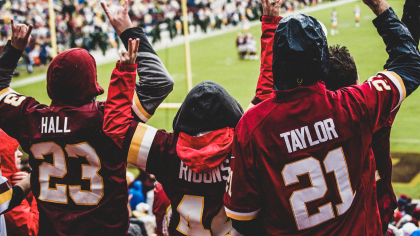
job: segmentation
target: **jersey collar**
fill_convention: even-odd
[[[314,93],[325,94],[326,90],[326,87],[324,82],[322,81],[318,81],[308,86],[301,86],[293,89],[287,90],[274,90],[270,97],[273,101],[278,102],[297,98],[309,95]]]

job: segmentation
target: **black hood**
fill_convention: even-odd
[[[229,127],[233,128],[236,126],[243,114],[243,110],[239,103],[231,96],[228,93],[222,86],[215,82],[209,81],[204,81],[196,85],[187,95],[176,115],[173,122],[173,128],[175,133],[183,132],[189,135],[193,136],[201,132],[217,130],[222,128]]]
[[[273,47],[273,75],[274,85],[276,90],[285,90],[292,89],[300,85],[309,85],[319,80],[323,80],[328,73],[329,63],[328,44],[321,25],[314,17],[303,14],[297,14],[285,18],[280,21],[275,33]],[[301,80],[300,84],[297,82],[298,78]]]

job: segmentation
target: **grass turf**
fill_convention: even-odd
[[[238,61],[235,45],[237,32],[212,37],[190,43],[193,79],[194,85],[201,81],[212,80],[219,83],[246,109],[254,94],[259,72],[260,61]],[[328,35],[329,45],[339,44],[347,46],[354,58],[357,66],[359,75],[362,81],[382,70],[384,64],[388,56],[385,50],[385,46],[372,23],[375,16],[361,0],[336,7],[338,15],[338,35]],[[420,112],[420,92],[416,91],[405,100],[394,123],[391,135],[392,140],[400,141],[404,139],[420,140],[419,132],[420,120],[417,116]],[[182,102],[187,94],[184,55],[184,45],[164,49],[157,52],[175,81],[174,90],[164,102]],[[43,81],[15,89],[20,93],[35,97],[39,102],[50,104],[46,91],[46,82]],[[148,124],[158,128],[172,130],[172,122],[177,110],[158,110]],[[107,90],[109,79],[115,63],[98,66],[98,81]],[[420,152],[420,147],[419,143],[391,142],[391,150],[402,152]],[[406,192],[416,199],[420,194],[420,185],[399,184],[393,184],[397,193]],[[330,32],[331,24],[330,19],[332,8],[309,13],[325,24]],[[402,15],[404,0],[392,0],[387,1],[400,18]],[[361,9],[360,27],[355,27],[353,10],[356,3]],[[259,39],[261,32],[260,26],[253,26],[251,32],[255,38]],[[105,100],[104,94],[98,100]],[[261,47],[258,42],[257,48]]]

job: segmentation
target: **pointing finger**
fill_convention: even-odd
[[[129,0],[125,0],[124,11],[127,12],[128,12],[128,9],[130,2]]]
[[[128,44],[128,52],[131,53],[132,53],[132,40],[130,37]]]
[[[105,3],[103,2],[100,3],[105,13],[110,20],[109,10]]]
[[[134,58],[134,57],[136,53],[136,41],[138,40],[133,40],[132,43],[132,50],[129,55],[130,59],[133,58]]]
[[[136,57],[138,50],[139,47],[140,39],[137,38],[136,41],[135,54]]]
[[[11,19],[11,24],[12,32],[13,34],[16,30],[15,23],[14,25],[14,21],[15,20]]]

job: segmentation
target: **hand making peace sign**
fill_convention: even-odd
[[[131,65],[135,63],[137,57],[137,53],[139,45],[140,39],[132,40],[130,37],[128,44],[128,52],[120,51],[119,50],[120,63],[123,64]]]

